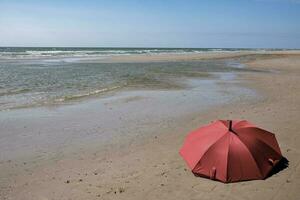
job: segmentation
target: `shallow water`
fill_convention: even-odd
[[[162,132],[161,128],[175,127],[178,122],[186,119],[187,116],[198,114],[214,106],[242,100],[256,99],[255,91],[239,86],[235,79],[228,79],[233,76],[228,76],[225,80],[218,78],[229,73],[216,73],[212,79],[187,78],[184,82],[188,88],[183,89],[173,90],[166,89],[162,90],[139,90],[121,91],[114,95],[103,96],[102,98],[94,98],[84,101],[78,103],[61,106],[42,107],[19,109],[0,112],[0,122],[1,126],[0,143],[1,149],[0,160],[18,159],[22,159],[33,156],[46,160],[53,156],[55,157],[61,154],[79,148],[84,149],[88,149],[95,145],[98,150],[114,144],[116,148],[120,145],[126,144],[137,137],[142,138],[154,134],[158,135]]]
[[[177,80],[186,77],[210,78],[213,73],[226,73],[231,76],[231,72],[243,70],[236,61],[228,60],[185,61],[183,62],[156,62],[134,63],[100,63],[95,62],[89,63],[87,58],[79,62],[75,60],[68,61],[59,59],[58,52],[66,56],[74,55],[74,49],[32,49],[28,50],[20,48],[19,52],[15,50],[10,52],[2,50],[0,58],[0,111],[4,110],[27,107],[46,105],[61,104],[66,102],[103,94],[116,90],[122,90],[128,88],[157,88],[162,89],[164,88],[173,89],[185,87]],[[99,52],[113,51],[116,55],[120,51],[125,51],[129,53],[141,51],[163,52],[176,51],[184,52],[197,51],[193,49],[188,49],[184,50],[180,49],[121,49],[117,50],[107,49],[103,50],[92,49]],[[48,59],[40,56],[33,59],[22,59],[17,56],[12,59],[4,59],[9,54],[34,54],[46,54],[58,59]],[[79,52],[88,54],[92,51],[91,49],[82,49],[75,51],[75,56]]]

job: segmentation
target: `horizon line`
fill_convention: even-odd
[[[110,46],[112,47],[106,46],[1,46],[0,44],[0,48],[101,48],[120,49],[273,49],[271,50],[277,49],[296,50],[300,50],[300,48],[293,48],[275,47],[274,48],[268,47],[145,47],[139,47],[131,46],[133,47],[127,46]]]

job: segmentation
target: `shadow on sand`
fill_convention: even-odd
[[[270,172],[268,176],[265,178],[268,178],[274,175],[287,168],[288,168],[289,164],[289,162],[286,157],[283,157],[277,164]]]

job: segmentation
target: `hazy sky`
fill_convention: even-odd
[[[0,0],[0,46],[96,46],[151,47],[229,47],[300,48],[300,0],[176,0],[97,0],[71,0]]]

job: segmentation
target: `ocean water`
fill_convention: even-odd
[[[142,88],[177,89],[183,86],[177,81],[182,78],[189,77],[210,78],[216,73],[230,73],[234,71],[246,70],[239,67],[239,63],[232,60],[211,60],[203,61],[165,62],[123,63],[116,63],[88,62],[88,58],[103,57],[110,55],[153,54],[174,53],[178,54],[187,53],[200,53],[210,51],[241,51],[241,49],[164,49],[150,48],[146,49],[138,48],[38,48],[22,48],[2,47],[0,50],[0,111],[4,110],[34,106],[57,104],[68,102],[106,93],[110,91],[119,90],[129,88]],[[68,62],[61,58],[77,58],[75,57],[86,58],[80,61],[69,59]]]
[[[68,57],[66,58],[75,57],[81,57],[79,58],[88,57],[92,57],[120,55],[145,54],[154,54],[175,53],[179,54],[190,53],[213,52],[218,51],[218,52],[227,51],[240,51],[251,50],[249,49],[242,49],[220,48],[87,48],[53,47],[0,47],[0,59],[21,59],[44,58],[61,58]]]

